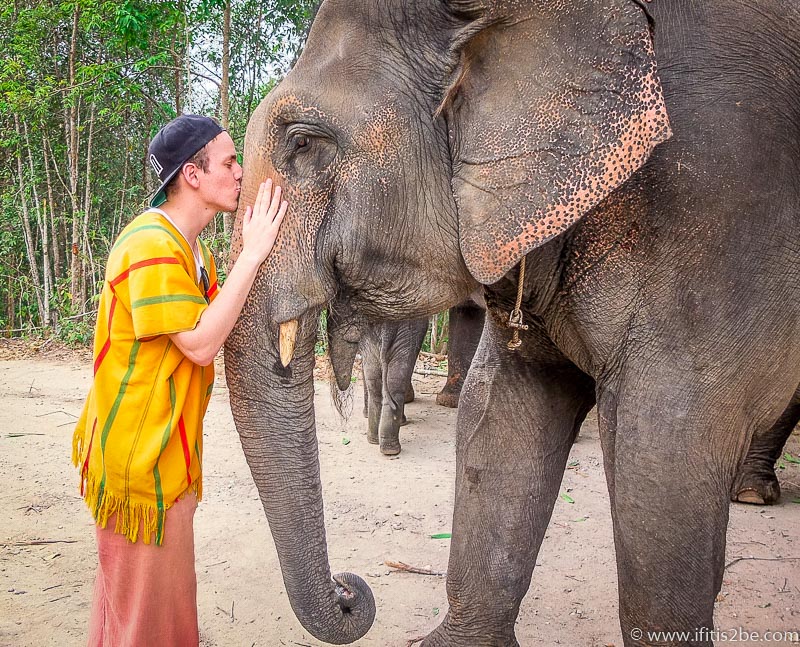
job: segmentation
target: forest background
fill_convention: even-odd
[[[315,0],[13,0],[0,7],[0,233],[0,334],[7,336],[55,336],[67,342],[88,343],[92,337],[95,311],[107,256],[119,231],[145,207],[147,197],[158,185],[145,155],[151,138],[169,120],[184,112],[214,116],[228,129],[241,152],[248,116],[292,64],[310,23]],[[233,214],[220,214],[204,233],[223,272],[226,264]]]

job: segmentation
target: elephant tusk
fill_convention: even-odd
[[[280,326],[279,341],[281,362],[284,367],[287,367],[291,361],[294,353],[297,333],[299,325],[299,321],[295,319],[281,324]]]

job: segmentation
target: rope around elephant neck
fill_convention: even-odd
[[[517,294],[515,306],[509,317],[508,325],[513,331],[512,338],[507,345],[508,349],[513,351],[518,349],[521,345],[519,330],[528,330],[528,326],[522,323],[521,303],[522,303],[524,280],[525,276],[526,260],[523,255],[520,265]]]

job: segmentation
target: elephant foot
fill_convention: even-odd
[[[405,426],[408,424],[408,420],[405,415],[403,415],[399,423],[399,426]]]
[[[401,446],[399,442],[394,443],[381,443],[380,450],[383,455],[390,456],[394,456],[400,454],[401,450]]]
[[[780,500],[780,485],[773,471],[753,473],[748,471],[743,467],[734,484],[731,499],[735,502],[758,505],[774,505]]]
[[[399,434],[388,436],[381,436],[380,446],[380,450],[383,455],[390,456],[394,456],[400,454],[401,450],[401,445],[399,439]]]
[[[367,435],[367,439],[368,443],[377,445],[379,442],[378,431],[368,430]]]
[[[436,402],[438,405],[450,408],[457,408],[461,391],[456,391],[448,390],[446,386],[436,397]]]
[[[491,638],[487,636],[461,636],[455,635],[451,632],[446,632],[442,624],[422,641],[421,647],[520,647],[519,643],[513,635],[504,637],[498,636]]]

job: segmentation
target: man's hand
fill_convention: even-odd
[[[281,200],[282,190],[280,186],[274,185],[270,178],[260,184],[255,204],[246,208],[242,225],[243,253],[259,266],[265,261],[273,247],[280,226],[289,205],[285,200]]]
[[[203,312],[197,325],[193,330],[170,334],[170,337],[187,358],[199,365],[205,366],[211,364],[237,319],[261,265],[271,252],[280,226],[288,206],[287,202],[281,200],[281,188],[268,179],[260,185],[255,205],[246,209],[242,226],[243,249],[216,298]]]

